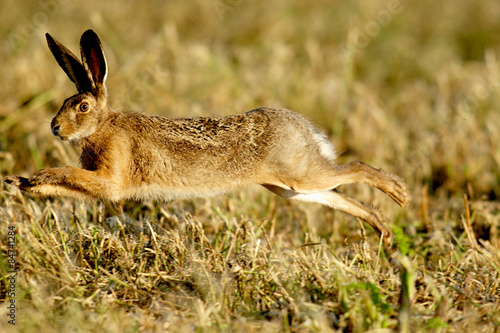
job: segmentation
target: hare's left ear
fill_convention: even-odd
[[[107,76],[107,65],[101,43],[97,35],[94,31],[89,29],[83,33],[80,43],[81,49],[81,54],[83,65],[85,68],[92,81],[93,89],[93,93],[96,97],[99,95],[106,95],[105,81]]]
[[[51,35],[47,33],[46,37],[49,48],[58,63],[71,80],[73,82],[74,82],[79,93],[90,92],[92,91],[92,83],[87,71],[84,67],[80,61],[70,50],[60,43],[54,39]]]

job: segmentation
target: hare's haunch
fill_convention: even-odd
[[[253,184],[259,184],[278,195],[290,199],[320,203],[362,219],[371,225],[388,246],[392,243],[392,234],[382,213],[343,194],[336,189],[341,184],[364,183],[382,190],[403,207],[411,200],[406,185],[399,177],[358,161],[343,165],[335,164],[336,153],[332,144],[304,117],[285,109],[266,107],[227,117],[174,119],[137,113],[124,113],[113,110],[108,106],[106,89],[107,65],[99,38],[91,29],[81,36],[81,62],[71,51],[47,34],[48,45],[59,65],[76,85],[78,93],[68,98],[51,122],[51,128],[54,135],[78,145],[82,151],[80,158],[82,168],[67,167],[42,169],[29,178],[10,176],[5,180],[30,194],[45,196],[62,196],[80,199],[100,199],[115,202],[126,200],[168,200],[212,195],[240,189]]]

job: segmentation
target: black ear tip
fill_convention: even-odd
[[[100,47],[101,43],[100,40],[98,36],[92,29],[87,29],[82,35],[80,41],[81,47],[82,45],[85,49],[86,48],[92,45],[99,45]]]
[[[51,50],[58,44],[56,40],[48,33],[45,34],[46,40],[48,45]]]
[[[91,29],[89,29],[85,31],[82,35],[82,39],[91,38],[98,38],[97,34]]]

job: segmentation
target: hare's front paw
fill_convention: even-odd
[[[28,178],[22,177],[16,175],[6,176],[5,181],[7,183],[16,186],[21,190],[28,193],[33,186],[30,182]]]
[[[31,186],[46,184],[53,184],[60,183],[64,182],[64,168],[48,168],[46,169],[42,169],[35,173],[29,178],[29,182]]]

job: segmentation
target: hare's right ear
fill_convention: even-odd
[[[89,77],[87,72],[82,64],[78,58],[68,49],[63,45],[58,42],[54,39],[47,32],[46,37],[49,48],[60,66],[68,76],[72,82],[74,82],[79,93],[88,92],[92,91],[92,83]]]
[[[90,77],[93,85],[93,89],[94,96],[106,96],[106,90],[105,83],[107,75],[107,63],[101,43],[97,35],[93,30],[89,29],[82,34],[80,44],[81,50],[81,54],[83,65]]]

